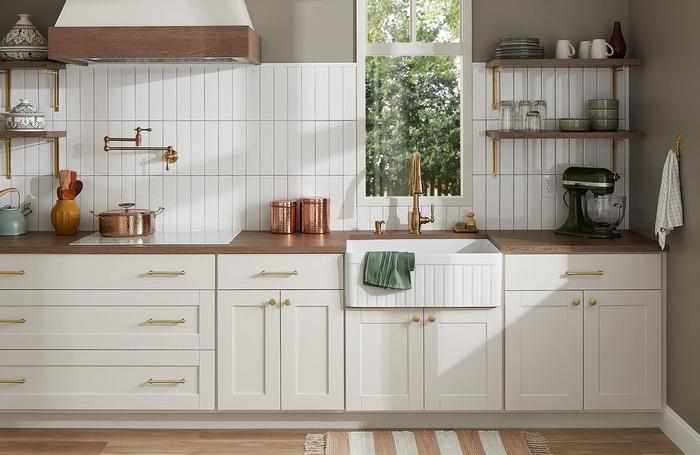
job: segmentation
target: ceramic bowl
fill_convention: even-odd
[[[587,101],[587,105],[588,109],[619,109],[619,100],[615,99],[592,99]]]
[[[619,124],[619,119],[591,119],[591,129],[595,131],[617,131]]]
[[[559,120],[559,127],[560,131],[567,132],[583,132],[589,130],[590,123],[589,119],[577,118],[563,118]]]
[[[41,130],[45,128],[45,115],[37,111],[35,107],[26,99],[21,99],[19,104],[13,108],[10,112],[5,114],[5,126],[7,130]]]
[[[619,115],[619,111],[616,109],[588,109],[588,115],[589,119],[594,120],[600,119],[611,120],[618,119]]]

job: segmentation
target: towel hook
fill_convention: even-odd
[[[680,155],[683,149],[684,143],[684,138],[682,135],[678,135],[676,139],[676,143],[675,152],[677,156],[681,156]]]

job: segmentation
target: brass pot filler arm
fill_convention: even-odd
[[[153,128],[145,128],[137,127],[135,137],[131,138],[111,138],[107,136],[104,137],[104,152],[115,151],[124,151],[128,150],[139,151],[164,151],[163,158],[166,164],[166,171],[169,171],[170,164],[176,163],[179,157],[178,152],[171,146],[162,147],[150,146],[141,146],[142,140],[142,132],[151,132]],[[110,146],[110,141],[117,142],[134,142],[135,146],[130,147],[122,146]]]

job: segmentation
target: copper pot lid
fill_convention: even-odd
[[[99,216],[109,216],[142,215],[146,215],[155,214],[154,210],[146,209],[134,209],[135,203],[122,203],[117,205],[121,208],[102,212],[99,213]]]
[[[303,196],[305,197],[301,197],[301,202],[304,203],[310,203],[315,204],[328,203],[330,199],[328,197],[316,196]]]
[[[288,207],[286,208],[292,207],[296,205],[296,201],[294,200],[274,200],[269,203],[273,207]]]

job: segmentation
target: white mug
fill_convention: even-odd
[[[579,49],[578,54],[580,59],[590,59],[591,57],[591,52],[592,42],[590,41],[581,41],[579,47]]]
[[[573,57],[576,53],[576,51],[570,40],[558,40],[556,46],[556,59],[569,59]]]
[[[593,39],[591,47],[591,59],[606,59],[613,55],[614,51],[612,47],[603,39]]]

